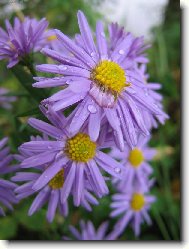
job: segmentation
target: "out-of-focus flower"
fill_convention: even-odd
[[[8,59],[9,63],[8,63],[7,67],[10,68],[17,64],[19,62],[25,62],[28,54],[41,50],[48,42],[45,35],[45,31],[48,25],[48,23],[45,18],[44,18],[39,21],[33,18],[25,17],[24,21],[21,21],[17,18],[14,19],[14,23],[13,27],[7,19],[5,22],[6,30],[0,29],[0,59]]]
[[[127,191],[132,190],[135,183],[136,181],[142,188],[143,189],[148,190],[148,179],[151,174],[153,171],[152,167],[149,165],[148,161],[152,160],[156,153],[156,149],[149,148],[147,144],[150,139],[150,135],[149,137],[145,137],[141,135],[138,140],[137,146],[131,150],[128,146],[125,146],[125,150],[123,152],[119,151],[115,146],[111,152],[112,157],[113,157],[118,160],[125,166],[126,170],[121,180],[115,179],[113,181],[119,191],[123,192]]]
[[[31,206],[29,210],[28,215],[32,215],[41,208],[48,202],[47,218],[48,222],[52,222],[58,207],[59,211],[64,217],[68,215],[68,205],[67,200],[62,203],[61,199],[61,195],[63,188],[64,182],[68,173],[69,172],[67,168],[60,170],[41,190],[37,191],[32,188],[46,168],[48,168],[48,164],[43,167],[40,166],[36,168],[34,172],[20,172],[16,173],[16,175],[12,177],[12,180],[16,182],[25,182],[24,184],[16,188],[15,191],[18,195],[17,196],[18,200],[25,198],[37,193],[37,195]],[[89,189],[85,189],[82,193],[81,200],[81,205],[91,212],[90,204],[98,205],[98,201],[96,199],[88,190]],[[14,156],[16,159],[21,162],[28,158],[30,154],[31,157],[35,155],[35,153],[26,151],[24,149],[20,149],[20,154]],[[44,141],[49,140],[47,136],[42,137],[38,136],[36,137],[31,137],[31,141]]]
[[[0,107],[2,107],[6,109],[10,109],[12,106],[12,102],[16,101],[17,98],[14,96],[7,96],[5,95],[9,93],[9,90],[5,88],[0,88]]]
[[[44,188],[58,174],[63,170],[66,174],[64,176],[64,182],[61,191],[60,197],[63,204],[66,201],[69,195],[72,194],[76,206],[80,205],[84,189],[88,189],[87,185],[89,185],[94,193],[99,197],[101,197],[108,193],[108,188],[105,182],[105,179],[100,170],[100,168],[113,176],[121,178],[125,168],[119,163],[108,155],[102,152],[103,145],[102,136],[101,139],[93,141],[84,129],[72,137],[66,129],[67,121],[63,115],[59,112],[48,111],[42,107],[42,111],[47,117],[51,121],[52,125],[40,120],[31,117],[28,122],[33,127],[51,138],[49,141],[46,136],[42,141],[32,141],[25,143],[20,146],[20,150],[24,151],[27,156],[21,163],[21,167],[26,168],[35,168],[39,166],[43,168],[43,172],[32,187],[33,190],[38,191]]]
[[[95,139],[99,134],[102,121],[107,120],[113,130],[115,140],[120,149],[124,150],[124,140],[132,147],[136,146],[137,142],[137,133],[141,133],[149,135],[149,131],[146,126],[141,109],[151,113],[153,115],[161,115],[162,111],[151,99],[146,97],[143,91],[139,91],[138,85],[143,84],[143,79],[135,69],[136,65],[136,56],[138,59],[138,53],[132,50],[139,50],[140,46],[130,33],[126,33],[126,35],[121,35],[110,25],[110,47],[105,36],[102,23],[98,21],[96,31],[96,45],[94,42],[91,30],[83,13],[79,10],[78,15],[78,19],[81,35],[77,35],[74,42],[58,30],[56,31],[56,35],[66,50],[71,54],[44,48],[41,52],[59,62],[61,65],[53,64],[43,64],[36,67],[38,71],[58,74],[60,77],[50,78],[36,78],[37,82],[32,86],[41,88],[50,87],[64,86],[65,89],[61,90],[49,98],[43,101],[44,104],[51,105],[54,111],[62,110],[76,103],[79,103],[75,110],[74,114],[70,120],[69,129],[70,134],[75,135],[83,125],[88,125],[89,129],[89,135],[93,138],[95,129]]]
[[[108,226],[108,222],[106,222],[102,223],[98,229],[96,230],[92,222],[90,221],[84,222],[86,221],[81,220],[80,223],[80,227],[81,233],[73,226],[69,226],[70,230],[70,231],[74,237],[73,241],[74,240],[81,240],[79,241],[85,240],[90,241],[95,240],[93,241],[104,240],[115,240],[116,238],[116,236],[115,235],[110,233],[111,234],[107,235]],[[66,240],[71,240],[73,239],[64,236],[63,239]]]
[[[64,48],[64,47],[61,42],[57,37],[56,32],[54,29],[50,29],[44,34],[46,41],[46,43],[44,47],[46,48],[50,48],[56,51],[63,51],[67,52],[66,51]]]
[[[155,202],[156,198],[143,190],[142,189],[142,188],[135,185],[132,191],[127,192],[123,193],[124,192],[116,193],[112,198],[111,208],[114,209],[109,216],[114,217],[118,216],[120,217],[118,221],[115,225],[114,228],[114,232],[117,236],[121,234],[125,229],[128,225],[130,222],[131,224],[135,234],[135,236],[139,236],[140,232],[140,227],[143,222],[145,222],[149,225],[151,224],[151,220],[149,215],[148,212],[150,208],[152,203]]]
[[[7,208],[11,210],[13,210],[12,204],[18,203],[17,202],[17,200],[14,194],[14,190],[17,186],[17,185],[7,180],[3,179],[4,175],[7,173],[14,171],[14,166],[10,166],[11,161],[12,163],[13,157],[13,156],[9,154],[10,150],[8,146],[7,145],[8,138],[3,138],[5,139],[0,140],[0,216],[5,215],[2,205]]]

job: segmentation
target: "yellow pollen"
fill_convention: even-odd
[[[112,61],[104,60],[103,60],[92,70],[91,74],[91,78],[102,90],[106,91],[110,91],[112,94],[117,96],[119,94],[123,91],[124,87],[131,85],[127,83],[126,82],[126,78],[124,70],[116,63]]]
[[[64,183],[64,171],[63,169],[59,171],[51,180],[48,185],[53,189],[57,189],[62,188],[62,187]]]
[[[66,147],[65,151],[69,158],[74,161],[81,162],[87,162],[95,156],[96,148],[96,143],[95,143],[89,139],[91,138],[86,134],[82,133],[78,133],[73,137],[67,140]]]
[[[138,211],[140,210],[144,207],[145,203],[145,199],[143,195],[138,193],[134,193],[132,197],[130,205],[131,205],[131,207],[134,211]]]
[[[14,44],[10,41],[7,42],[7,43],[10,47],[12,51],[16,49],[15,48]]]
[[[47,38],[48,41],[56,40],[57,38],[57,36],[56,35],[52,35],[48,37]]]
[[[134,149],[130,151],[128,159],[131,164],[133,167],[137,167],[143,162],[144,158],[142,151],[137,148],[134,148]]]

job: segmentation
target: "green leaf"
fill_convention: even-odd
[[[15,219],[12,218],[14,217],[4,217],[0,218],[1,229],[0,230],[0,238],[1,240],[5,240],[9,239],[15,235],[16,233],[17,227],[17,223],[16,225]]]

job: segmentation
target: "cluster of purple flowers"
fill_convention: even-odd
[[[163,124],[168,117],[163,111],[162,96],[155,91],[161,88],[161,84],[148,82],[149,75],[145,72],[148,61],[145,51],[148,47],[144,43],[143,38],[136,38],[130,33],[126,32],[115,23],[108,26],[109,37],[106,37],[102,21],[97,22],[95,35],[91,30],[84,14],[79,10],[78,17],[80,32],[73,40],[69,38],[59,30],[46,30],[48,23],[45,19],[38,21],[34,19],[27,18],[22,22],[16,18],[13,26],[6,20],[6,31],[0,28],[0,59],[9,59],[9,68],[25,60],[26,56],[40,50],[45,55],[54,60],[54,64],[36,65],[37,72],[56,74],[54,77],[35,77],[33,87],[40,88],[61,87],[56,93],[41,102],[39,108],[49,123],[35,118],[29,118],[28,123],[41,134],[36,137],[31,136],[31,141],[23,143],[18,149],[20,154],[14,155],[22,170],[12,177],[12,181],[22,184],[18,186],[4,180],[0,180],[0,188],[4,188],[3,193],[11,198],[7,200],[0,196],[0,200],[5,206],[10,207],[9,202],[16,202],[11,191],[15,189],[18,201],[32,195],[36,196],[27,214],[31,215],[48,203],[47,220],[52,223],[58,208],[60,214],[66,217],[69,211],[68,198],[72,197],[74,206],[82,206],[89,211],[92,211],[92,205],[98,205],[98,199],[109,194],[109,190],[107,182],[111,182],[116,192],[112,197],[110,217],[121,216],[110,233],[105,235],[109,225],[104,222],[96,232],[92,222],[80,221],[81,235],[72,225],[70,229],[76,240],[110,240],[117,239],[124,231],[128,224],[132,224],[136,237],[140,232],[140,225],[144,222],[151,223],[148,212],[155,199],[149,192],[155,181],[150,178],[153,171],[148,162],[154,157],[156,151],[147,146],[152,128],[158,126],[158,122]],[[7,162],[7,149],[0,151],[0,155]],[[69,109],[69,115],[65,116],[64,111]],[[105,153],[103,149],[110,149],[110,153]],[[4,146],[4,140],[1,141],[0,147]],[[4,212],[0,208],[0,213]]]

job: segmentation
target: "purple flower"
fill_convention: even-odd
[[[125,193],[121,192],[114,195],[113,194],[112,200],[111,207],[113,210],[110,215],[112,217],[121,216],[116,224],[115,224],[113,233],[117,235],[118,236],[122,234],[128,225],[130,222],[131,224],[135,234],[135,236],[139,236],[140,232],[140,227],[143,222],[145,222],[149,225],[151,224],[151,220],[149,215],[148,212],[150,208],[152,203],[155,202],[156,198],[143,190],[142,189],[142,188],[135,185],[135,186],[132,191],[126,192]]]
[[[145,137],[141,135],[138,140],[137,146],[131,150],[128,146],[125,146],[125,150],[121,153],[117,148],[113,148],[111,152],[112,157],[113,157],[118,160],[125,166],[126,170],[121,180],[115,179],[113,181],[119,191],[123,192],[127,191],[132,190],[135,183],[136,182],[142,187],[140,188],[147,190],[148,188],[148,184],[147,186],[149,176],[150,176],[153,171],[152,167],[149,165],[148,161],[152,160],[156,153],[156,149],[149,148],[147,144],[150,139],[150,137]]]
[[[148,63],[149,61],[146,54],[143,52],[147,49],[152,46],[149,44],[145,44],[144,41],[144,37],[137,37],[135,38],[131,33],[127,32],[125,32],[124,27],[120,27],[117,23],[113,23],[109,25],[110,45],[110,50],[113,51],[125,38],[128,34],[132,39],[132,42],[129,50],[127,55],[125,59],[125,63],[129,64],[131,66],[137,66],[138,63]]]
[[[14,96],[6,96],[7,93],[8,95],[9,90],[5,88],[0,88],[0,107],[2,107],[6,109],[10,109],[12,107],[11,103],[12,105],[12,102],[16,101],[16,97]]]
[[[136,56],[138,59],[138,54],[135,50],[140,51],[140,46],[136,39],[129,33],[123,35],[114,30],[114,26],[110,25],[110,39],[109,43],[106,39],[102,23],[98,21],[96,31],[96,45],[94,42],[92,33],[83,12],[78,11],[78,19],[81,35],[77,35],[74,42],[58,30],[56,31],[56,35],[68,52],[60,52],[44,48],[41,52],[59,62],[59,65],[55,64],[43,64],[36,67],[38,71],[57,74],[60,76],[53,78],[37,78],[38,82],[32,86],[40,88],[63,86],[65,88],[42,102],[47,105],[52,105],[52,110],[57,111],[62,110],[76,103],[79,103],[70,119],[69,126],[69,131],[71,135],[76,135],[83,125],[88,125],[89,136],[92,136],[94,129],[97,138],[100,131],[101,124],[107,121],[112,128],[116,143],[118,144],[119,148],[123,150],[124,146],[124,139],[133,148],[137,143],[137,132],[149,135],[149,131],[146,126],[142,111],[145,110],[153,115],[162,115],[162,110],[147,97],[138,85],[143,84],[143,79],[136,69]]]
[[[28,215],[32,215],[41,208],[48,202],[47,219],[51,223],[53,220],[58,207],[60,213],[65,217],[68,215],[68,205],[67,200],[62,203],[61,195],[63,188],[64,182],[68,173],[68,169],[61,169],[43,188],[37,191],[33,189],[33,187],[48,166],[47,164],[45,168],[40,166],[36,167],[35,172],[18,172],[12,179],[13,181],[20,182],[25,182],[24,184],[16,188],[15,191],[18,194],[17,197],[18,200],[25,198],[37,193],[37,195],[31,206],[29,210]],[[97,205],[99,203],[94,196],[87,190],[90,190],[86,188],[83,191],[81,198],[81,205],[91,212],[91,204]],[[22,162],[30,156],[36,155],[32,152],[28,152],[23,149],[20,149],[20,154],[14,156],[18,161]],[[48,137],[44,135],[43,139],[39,136],[35,137],[31,137],[31,141],[44,141],[48,140]]]
[[[23,158],[21,165],[22,168],[36,168],[40,166],[43,168],[43,172],[32,187],[33,190],[38,191],[42,189],[58,174],[63,170],[65,173],[64,182],[60,192],[61,203],[65,202],[71,193],[73,196],[75,206],[80,206],[83,190],[90,188],[99,198],[108,193],[108,188],[105,182],[105,179],[100,170],[100,168],[111,175],[116,177],[121,178],[125,168],[119,163],[108,155],[102,152],[103,145],[102,136],[97,140],[92,140],[84,129],[72,137],[66,129],[67,121],[63,115],[59,112],[48,111],[44,108],[41,108],[43,112],[51,122],[52,125],[40,120],[31,117],[28,122],[33,127],[46,135],[42,141],[32,141],[25,143],[20,146],[20,150],[25,152],[28,158]],[[46,137],[48,136],[52,139],[50,140]]]
[[[45,37],[45,31],[48,25],[48,23],[45,18],[44,18],[39,21],[26,17],[23,22],[21,21],[17,18],[14,19],[14,25],[12,26],[8,20],[5,21],[6,29],[6,31],[1,28],[0,29],[0,60],[3,59],[8,59],[9,61],[7,67],[10,68],[17,64],[19,62],[25,59],[25,56],[29,54],[30,53],[38,51],[46,45],[48,41]]]
[[[13,158],[12,155],[9,154],[10,150],[8,146],[6,146],[8,139],[9,138],[5,138],[1,140],[0,141],[0,216],[2,215],[4,216],[5,215],[2,205],[7,208],[11,210],[13,210],[12,204],[17,203],[17,202],[16,198],[14,194],[14,190],[17,185],[7,180],[4,180],[3,177],[6,173],[12,172],[14,170],[13,166],[10,166],[10,162],[11,163]]]
[[[116,236],[110,233],[111,234],[107,235],[106,236],[108,227],[108,222],[105,222],[101,224],[97,231],[96,231],[94,226],[92,222],[90,221],[84,222],[86,221],[81,220],[80,223],[80,227],[81,233],[73,226],[70,225],[69,227],[70,231],[74,237],[74,240],[81,240],[79,241],[85,240],[89,241],[94,240],[94,241],[103,240],[115,240],[116,238]],[[63,239],[66,240],[71,240],[73,239],[64,236]]]

